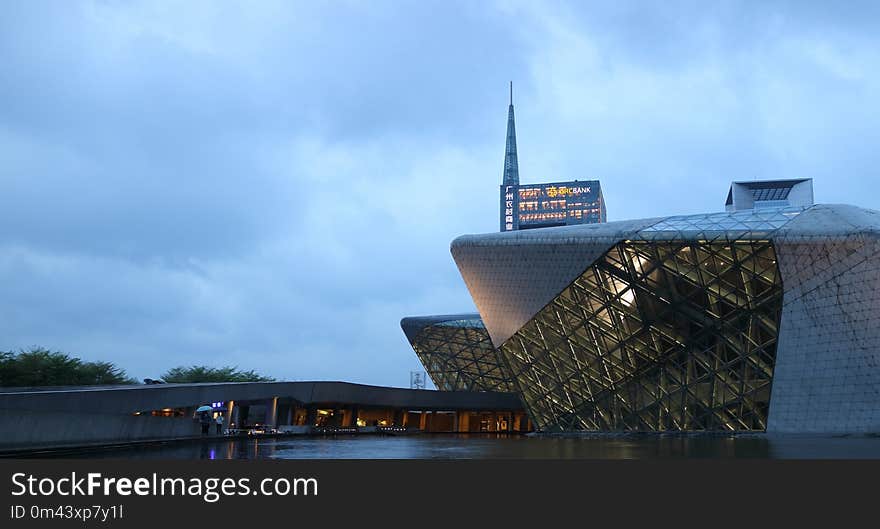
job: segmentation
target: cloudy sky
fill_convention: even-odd
[[[153,377],[180,364],[235,365],[290,380],[331,379],[405,387],[418,362],[398,326],[401,316],[471,311],[474,307],[449,253],[449,242],[459,234],[496,231],[509,80],[514,82],[521,181],[601,179],[611,220],[721,210],[730,180],[812,177],[817,201],[880,209],[880,3],[778,2],[654,2],[560,3],[467,1],[187,2],[2,2],[0,17],[0,351],[39,345],[91,359],[113,361],[138,378]]]

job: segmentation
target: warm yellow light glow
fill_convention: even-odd
[[[650,262],[637,252],[634,252],[631,256],[630,262],[635,270],[640,273],[643,273],[647,267],[645,265]]]

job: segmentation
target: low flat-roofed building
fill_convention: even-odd
[[[435,391],[376,386],[333,381],[297,382],[200,383],[70,387],[0,388],[0,454],[66,447],[98,446],[199,437],[198,410],[209,408],[211,417],[223,416],[223,427],[237,433],[281,434],[342,433],[463,432],[480,431],[517,432],[532,429],[519,398],[515,393],[479,391]]]

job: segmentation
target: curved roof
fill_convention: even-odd
[[[458,324],[462,326],[469,326],[483,328],[483,323],[478,313],[465,313],[461,314],[404,317],[400,323],[402,329],[410,342],[414,340],[420,331],[429,326],[440,324]]]

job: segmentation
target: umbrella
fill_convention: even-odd
[[[204,405],[197,408],[196,411],[197,412],[212,411],[213,409],[212,407],[207,405]]]

